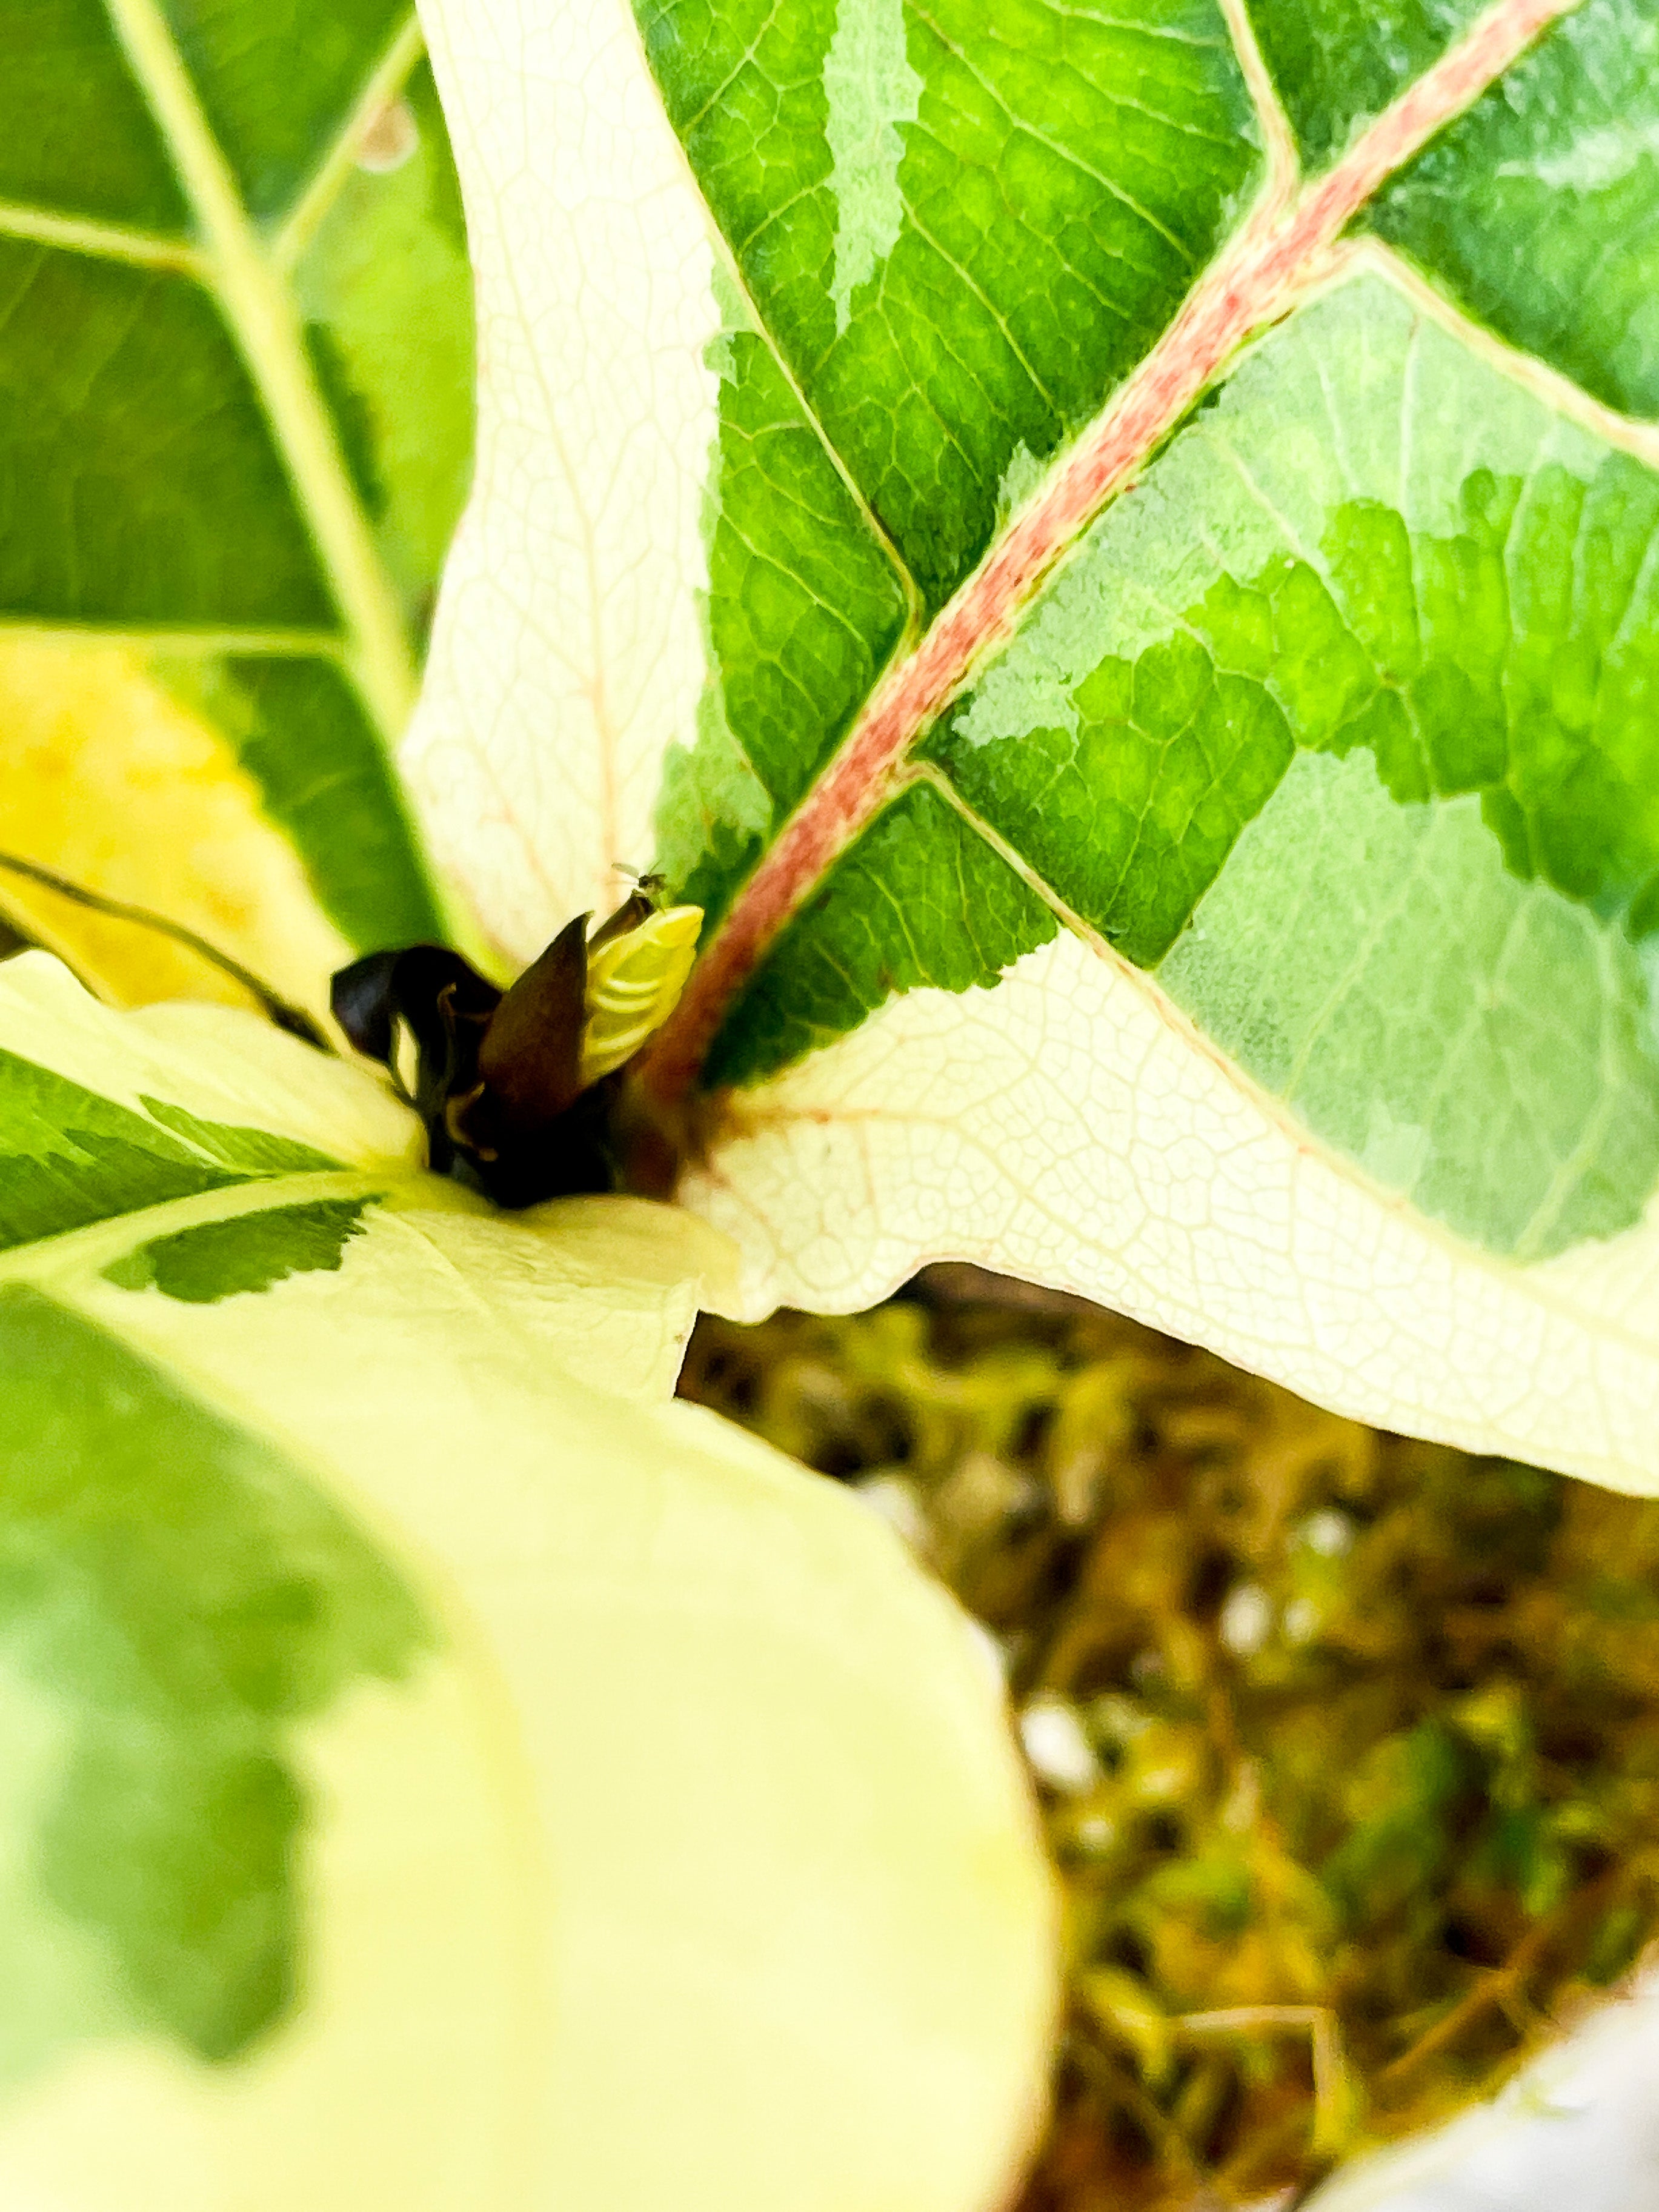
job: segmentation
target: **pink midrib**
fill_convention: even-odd
[[[1318,272],[1322,257],[1382,183],[1502,74],[1543,30],[1580,4],[1580,0],[1499,0],[1455,47],[1386,110],[1340,162],[1287,205],[1263,207],[1194,289],[1167,331],[1060,465],[1043,495],[1026,510],[945,606],[911,654],[890,665],[840,749],[787,822],[700,958],[678,1008],[649,1050],[641,1079],[654,1098],[669,1104],[689,1091],[728,1008],[782,928],[890,797],[908,754],[988,655],[1012,636],[1017,617],[1054,565],[1112,496],[1122,490],[1246,335],[1280,316]]]

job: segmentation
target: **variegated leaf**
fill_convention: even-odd
[[[1111,9],[945,0],[428,0],[428,23],[469,210],[485,348],[477,485],[446,575],[432,674],[406,755],[435,839],[501,938],[526,955],[647,857],[711,917],[696,970],[643,1076],[659,1108],[706,1095],[683,1196],[743,1247],[741,1308],[867,1304],[931,1256],[956,1255],[1102,1297],[1358,1415],[1643,1488],[1659,1483],[1659,1060],[1651,994],[1659,924],[1658,12],[1651,1],[1139,0]]]

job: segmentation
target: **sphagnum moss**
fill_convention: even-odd
[[[754,1329],[703,1321],[681,1387],[865,1495],[943,1576],[1001,1646],[1066,1896],[1071,1990],[1051,2129],[1020,2212],[1123,2212],[1247,2203],[1310,2183],[1340,2155],[1422,2126],[1494,2087],[1565,2014],[1623,1975],[1659,1920],[1659,1508],[1528,1468],[1370,1431],[1109,1314],[960,1269],[934,1269],[887,1306],[845,1320],[784,1313]]]

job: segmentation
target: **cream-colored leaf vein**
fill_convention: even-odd
[[[412,9],[405,15],[371,70],[349,113],[276,234],[270,250],[276,268],[288,272],[298,263],[355,168],[366,131],[400,94],[425,50],[419,19]]]
[[[64,215],[18,202],[0,201],[0,234],[58,249],[163,270],[177,270],[201,277],[206,273],[204,257],[190,240],[83,217]]]
[[[66,621],[49,623],[0,616],[0,644],[62,643],[117,648],[185,659],[228,655],[253,658],[297,656],[343,661],[345,646],[337,633],[301,628],[246,629],[189,625],[174,628],[166,624],[116,625]]]
[[[401,730],[415,698],[416,671],[398,603],[341,450],[336,427],[314,376],[295,304],[238,191],[228,161],[210,126],[157,0],[105,0],[116,32],[169,149],[199,228],[207,268],[230,331],[257,389],[348,635],[346,665],[383,742],[389,746]]]
[[[1377,274],[1407,298],[1419,313],[1456,340],[1471,355],[1534,397],[1557,415],[1585,429],[1599,440],[1659,471],[1659,426],[1624,415],[1593,398],[1583,387],[1537,357],[1510,344],[1467,314],[1406,257],[1376,239],[1346,242],[1330,257],[1330,281],[1337,283],[1364,272]]]

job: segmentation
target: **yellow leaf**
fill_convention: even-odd
[[[175,700],[136,653],[119,646],[27,636],[0,641],[0,779],[5,795],[0,848],[46,866],[90,890],[154,911],[194,931],[269,982],[282,996],[317,1013],[326,1010],[328,975],[351,954],[315,903],[293,848],[261,813],[258,792],[214,727]],[[161,933],[93,913],[0,869],[0,915],[62,957],[106,1000],[127,1006],[178,996],[247,1004],[234,981]]]

